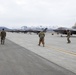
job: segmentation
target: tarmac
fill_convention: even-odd
[[[66,37],[59,37],[61,36],[54,34],[56,35],[51,35],[51,33],[46,33],[45,38],[45,46],[44,48],[41,44],[41,46],[38,46],[38,43],[39,39],[38,35],[33,33],[32,34],[26,33],[28,34],[18,33],[9,33],[11,32],[7,33],[6,42],[5,40],[5,45],[0,45],[1,49],[0,47],[0,61],[1,59],[0,64],[1,68],[0,69],[0,75],[76,75],[76,45],[75,47],[76,43],[76,37],[74,36],[70,38],[72,43],[68,44],[67,43]]]

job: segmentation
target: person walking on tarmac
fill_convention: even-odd
[[[70,38],[71,33],[70,30],[67,30],[67,43],[71,43]]]
[[[39,45],[38,43],[39,47],[42,42],[43,46],[44,48],[44,40],[45,34],[42,30],[39,34]]]
[[[4,29],[2,29],[1,34],[1,44],[4,44],[5,42],[6,33]]]

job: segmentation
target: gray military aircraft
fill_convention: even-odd
[[[47,28],[44,28],[40,27],[42,28],[38,27],[30,27],[22,26],[21,29],[14,29],[10,30],[10,32],[14,32],[21,33],[19,32],[24,33],[29,33],[27,32],[31,33],[32,33],[32,32],[37,34],[41,31],[42,31],[46,32]]]
[[[71,35],[76,34],[76,29],[72,28],[60,27],[56,29],[54,29],[52,30],[58,34],[60,33],[61,34],[67,34],[67,30],[70,30],[71,34]]]

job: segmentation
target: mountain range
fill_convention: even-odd
[[[7,31],[12,30],[6,27],[0,27],[0,31],[3,29]]]

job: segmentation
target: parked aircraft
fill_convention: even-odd
[[[71,35],[74,34],[76,34],[76,29],[72,28],[60,27],[59,28],[52,30],[55,31],[58,35],[59,33],[62,34],[67,34],[67,32],[65,31],[70,30],[71,31]]]
[[[21,33],[19,32],[24,33],[29,33],[27,32],[31,33],[32,33],[32,32],[37,34],[41,31],[42,31],[46,32],[47,28],[34,27],[30,27],[22,26],[21,29],[13,29],[9,32],[14,32]]]

